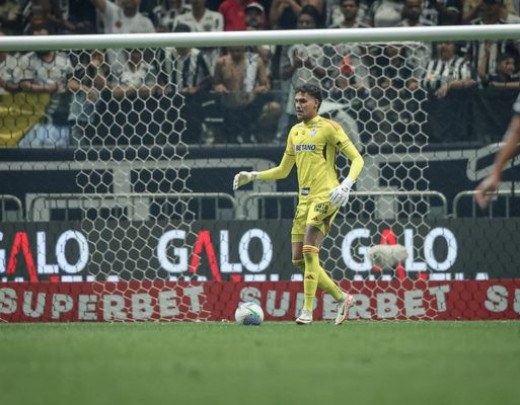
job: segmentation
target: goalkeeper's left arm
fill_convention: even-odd
[[[330,200],[332,204],[340,206],[345,206],[349,198],[350,190],[364,167],[364,159],[352,142],[349,142],[344,144],[340,151],[343,154],[348,157],[351,163],[349,173],[346,178],[342,181],[340,185],[333,189],[330,193]]]
[[[258,172],[254,171],[246,172],[248,171],[242,171],[235,175],[233,182],[233,190],[237,190],[238,188],[251,182],[256,180],[260,180],[264,181],[269,180],[276,180],[286,178],[289,174],[291,170],[295,163],[295,159],[294,155],[290,155],[285,152],[281,161],[279,165],[273,168],[263,171]]]

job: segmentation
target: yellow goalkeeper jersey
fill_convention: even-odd
[[[340,125],[333,121],[317,116],[306,122],[301,122],[293,126],[289,133],[286,148],[283,159],[279,166],[259,173],[257,179],[262,180],[272,180],[287,177],[293,165],[296,164],[298,176],[299,198],[328,198],[330,190],[339,185],[335,162],[337,150],[347,156],[351,162],[350,170],[348,176],[351,180],[355,181],[363,168],[364,162],[362,157],[357,149]]]

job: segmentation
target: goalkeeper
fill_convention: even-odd
[[[286,179],[295,163],[297,168],[299,200],[291,232],[293,264],[304,273],[304,306],[300,315],[296,320],[296,324],[311,324],[313,317],[313,305],[318,286],[333,296],[337,303],[337,316],[334,323],[339,325],[346,319],[349,309],[353,302],[353,297],[340,289],[322,268],[319,261],[319,252],[321,244],[340,206],[346,206],[351,188],[364,166],[364,160],[343,129],[335,122],[317,115],[322,100],[321,91],[316,85],[306,83],[295,88],[295,108],[299,123],[293,126],[289,132],[286,149],[279,166],[260,172],[241,172],[235,175],[233,185],[234,190],[252,181]],[[350,159],[351,164],[349,174],[340,184],[336,173],[335,160],[337,149]]]

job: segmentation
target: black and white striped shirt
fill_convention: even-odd
[[[168,49],[166,53],[166,64],[165,69],[169,76],[171,83],[176,84],[179,89],[190,87],[198,87],[202,80],[210,76],[210,71],[201,51],[196,48],[191,48],[189,53],[183,57],[180,56],[175,49]]]
[[[475,78],[475,74],[468,61],[461,57],[454,57],[446,62],[440,59],[433,59],[428,64],[423,82],[424,87],[428,90],[434,91],[441,87],[441,85],[450,81]]]

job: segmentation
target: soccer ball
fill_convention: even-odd
[[[244,302],[239,304],[239,305],[235,312],[235,319],[237,323],[245,325],[259,325],[263,322],[264,316],[263,310],[258,304],[251,302]]]

